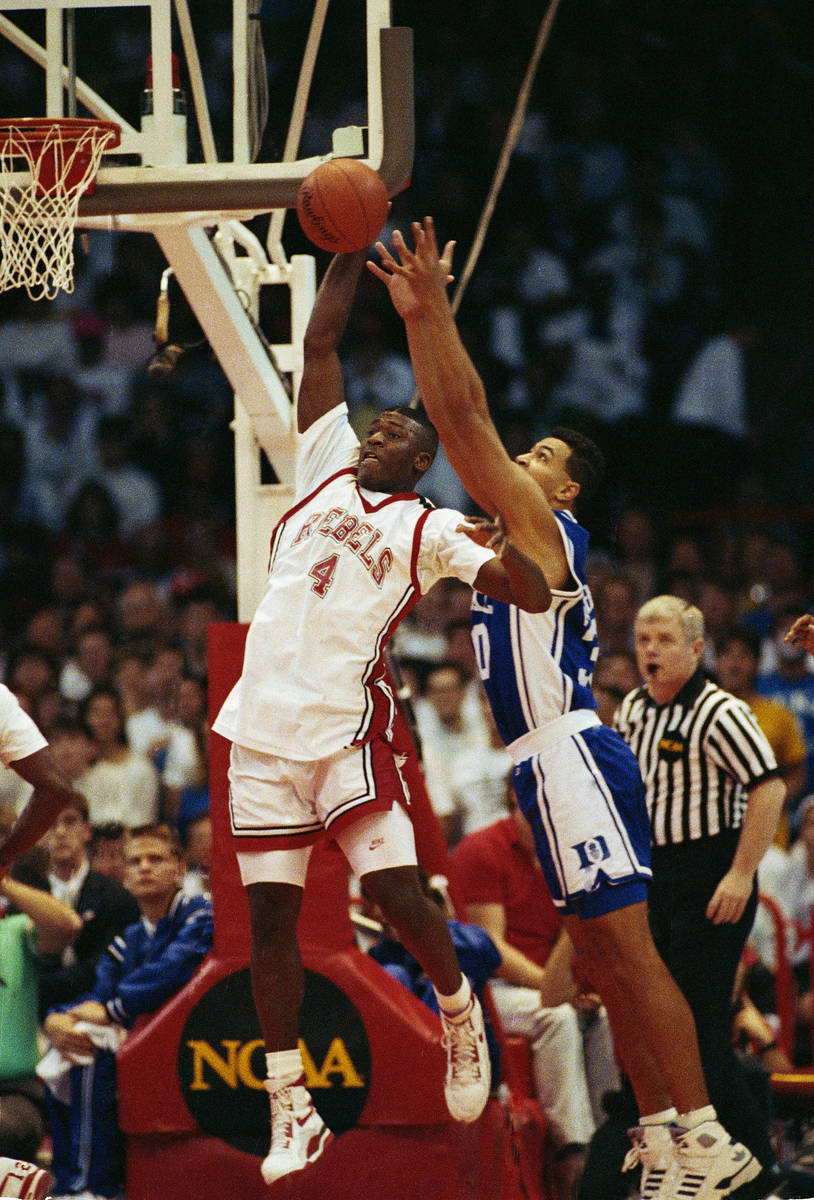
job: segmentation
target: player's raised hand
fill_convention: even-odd
[[[431,308],[433,304],[446,303],[445,288],[453,278],[450,272],[455,241],[447,242],[443,254],[439,255],[432,218],[426,217],[422,223],[414,222],[411,227],[414,240],[414,249],[410,250],[400,230],[394,230],[391,251],[380,241],[374,245],[382,263],[367,262],[368,269],[388,287],[394,306],[402,319],[407,319]]]
[[[814,615],[806,613],[797,618],[784,637],[784,642],[804,646],[808,652],[814,654]]]
[[[473,541],[480,545],[494,550],[497,557],[502,557],[510,544],[503,519],[500,514],[496,514],[494,518],[482,517],[471,517],[457,527],[456,532],[463,532]]]

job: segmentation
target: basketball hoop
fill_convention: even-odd
[[[74,258],[73,237],[80,197],[93,190],[95,177],[103,153],[120,144],[120,127],[115,122],[72,118],[23,118],[0,120],[0,292],[23,285],[33,300],[52,299],[60,289],[72,293]]]

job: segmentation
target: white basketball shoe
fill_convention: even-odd
[[[265,1184],[270,1185],[282,1177],[302,1170],[316,1160],[333,1140],[333,1135],[314,1108],[311,1097],[304,1084],[304,1076],[294,1083],[272,1089],[273,1083],[267,1080],[265,1086],[269,1092],[271,1113],[271,1142],[269,1152],[261,1165],[261,1171]]]
[[[52,1181],[49,1172],[28,1161],[0,1157],[0,1196],[19,1198],[23,1200],[44,1200],[50,1189]]]
[[[623,1171],[633,1170],[640,1164],[642,1171],[639,1195],[641,1200],[659,1200],[673,1196],[672,1186],[676,1171],[676,1153],[668,1124],[637,1126],[627,1132],[633,1144],[624,1161]]]
[[[718,1121],[706,1121],[690,1130],[674,1123],[669,1127],[676,1153],[677,1171],[674,1184],[676,1195],[689,1200],[718,1200],[729,1195],[758,1176],[762,1169],[758,1161],[744,1145],[732,1139]]]
[[[443,1032],[442,1041],[448,1056],[445,1083],[445,1097],[448,1110],[454,1119],[466,1123],[472,1123],[481,1115],[488,1099],[491,1083],[491,1069],[482,1011],[479,1001],[473,993],[465,1010],[453,1018],[440,1012]]]

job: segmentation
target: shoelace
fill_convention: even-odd
[[[271,1094],[270,1098],[271,1112],[271,1150],[280,1149],[287,1145],[293,1134],[293,1097],[290,1088],[285,1088]]]
[[[457,1078],[466,1078],[479,1079],[481,1074],[477,1043],[477,1037],[472,1020],[468,1019],[460,1024],[450,1024],[444,1032],[443,1039],[444,1046],[449,1049],[453,1076]]]
[[[653,1150],[649,1148],[644,1140],[639,1141],[637,1140],[628,1151],[623,1162],[622,1171],[624,1172],[633,1170],[641,1164],[644,1168],[653,1168],[657,1162],[657,1157]]]
[[[290,1144],[294,1134],[294,1124],[298,1107],[302,1110],[301,1115],[306,1118],[309,1106],[297,1105],[293,1087],[284,1087],[270,1094],[271,1118],[271,1150],[284,1149]]]
[[[622,1168],[622,1172],[632,1171],[643,1162],[643,1157],[639,1146],[633,1146],[627,1153],[624,1160]]]

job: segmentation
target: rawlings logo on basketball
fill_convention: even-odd
[[[297,214],[302,229],[311,242],[325,250],[340,253],[348,253],[366,248],[379,236],[387,218],[389,204],[386,187],[380,176],[359,159],[337,158],[322,163],[307,176],[300,187],[297,199]]]
[[[320,212],[318,200],[313,188],[303,183],[299,194],[298,207],[302,224],[308,225],[308,237],[323,248],[329,247],[335,249],[341,242],[341,236],[330,227],[326,214]]]

